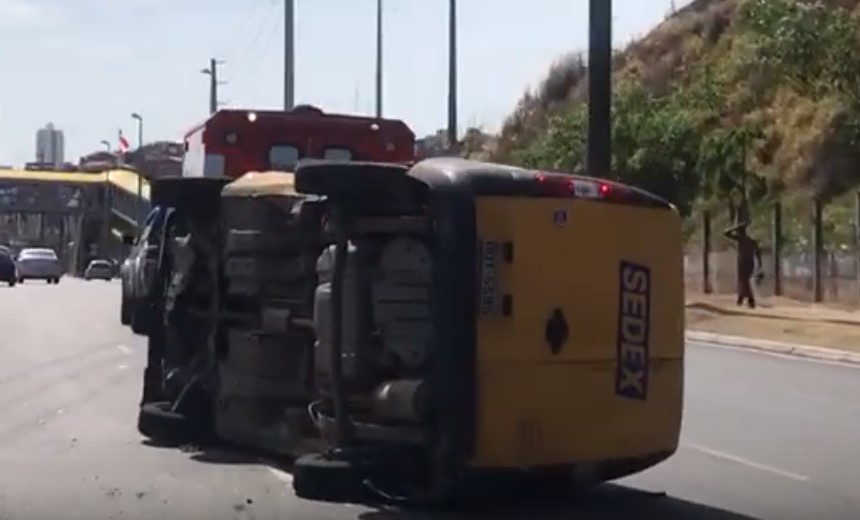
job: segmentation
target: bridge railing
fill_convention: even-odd
[[[152,206],[149,201],[150,189],[150,183],[143,177],[131,170],[118,169],[104,172],[105,179],[109,193],[111,212],[132,224],[141,223]]]
[[[133,225],[144,218],[150,209],[150,183],[142,176],[130,169],[113,169],[98,173],[42,171],[30,170],[0,170],[0,181],[8,181],[12,183],[30,184],[34,183],[63,184],[86,186],[96,186],[101,184],[105,189],[110,212]]]

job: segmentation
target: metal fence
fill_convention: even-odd
[[[833,303],[860,307],[860,251],[857,221],[860,214],[860,195],[852,195],[824,206],[811,201],[787,211],[780,203],[765,209],[752,217],[749,233],[760,245],[765,276],[757,290],[760,296],[783,296],[803,301]],[[736,253],[731,242],[723,237],[723,230],[729,226],[729,216],[717,212],[703,212],[695,215],[689,223],[690,238],[685,257],[685,279],[689,291],[719,294],[730,294],[736,291]]]
[[[777,291],[776,283],[777,279],[773,273],[773,254],[763,253],[763,263],[765,267],[765,277],[757,289],[758,294],[765,297],[778,295],[809,302],[815,301],[813,266],[812,254],[798,253],[781,259],[780,279],[781,291]],[[855,272],[856,259],[853,253],[828,251],[824,253],[822,261],[822,301],[852,305],[860,305],[860,300]],[[713,252],[708,255],[710,266],[709,280],[710,292],[716,294],[732,294],[736,291],[735,262],[735,252],[725,251]],[[687,254],[685,258],[685,279],[688,288],[695,292],[705,292],[703,260],[701,256]]]

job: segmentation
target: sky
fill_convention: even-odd
[[[180,140],[185,132],[208,116],[208,77],[201,72],[213,57],[221,60],[219,96],[226,106],[254,109],[281,108],[283,100],[283,0],[0,0],[0,164],[19,166],[35,159],[35,133],[50,121],[65,134],[66,160],[76,162],[79,156],[102,148],[102,139],[117,143],[120,128],[136,147],[137,126],[130,113],[142,114],[144,140]],[[459,41],[459,118],[462,132],[468,125],[496,130],[526,90],[540,81],[552,63],[569,52],[587,50],[588,0],[460,0],[458,5]],[[311,103],[327,111],[370,114],[374,112],[375,0],[296,0],[296,103]],[[443,0],[384,0],[384,116],[404,119],[420,137],[445,126],[447,97],[447,2]],[[681,0],[614,0],[614,39],[617,47],[643,36],[673,8],[689,2]]]

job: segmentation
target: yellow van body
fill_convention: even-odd
[[[575,198],[483,197],[476,199],[476,221],[481,250],[507,244],[511,258],[493,267],[493,289],[507,298],[508,313],[479,312],[476,334],[477,395],[476,448],[470,465],[481,468],[581,465],[599,472],[602,465],[623,462],[612,478],[641,470],[670,456],[677,449],[683,410],[684,324],[683,255],[680,217],[674,208],[652,208]],[[489,279],[482,273],[482,284]]]

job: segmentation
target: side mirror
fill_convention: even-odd
[[[134,245],[135,239],[134,235],[124,234],[122,236],[122,243],[129,246]]]

